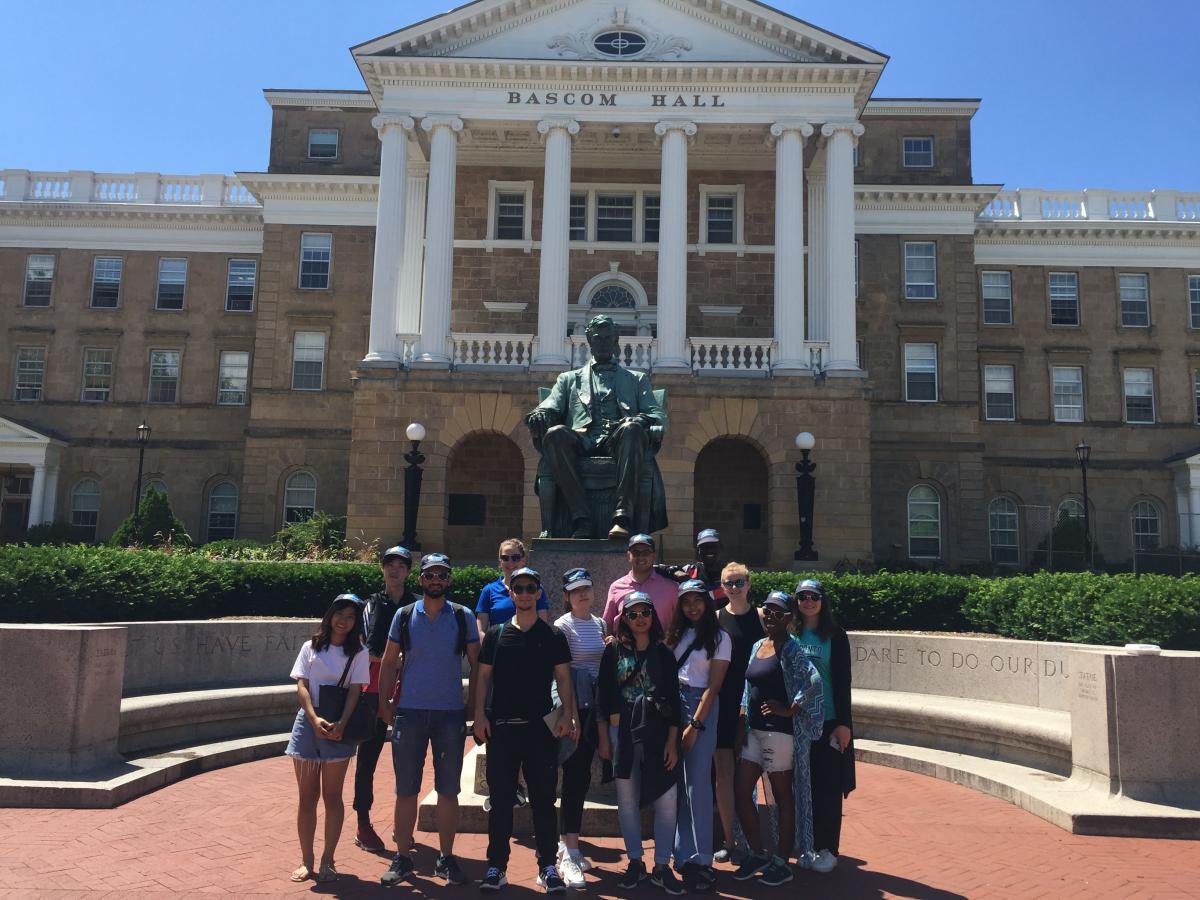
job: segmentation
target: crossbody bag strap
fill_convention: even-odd
[[[335,686],[341,688],[345,687],[345,682],[348,676],[349,671],[354,658],[354,655],[348,655],[346,663],[341,677]]]

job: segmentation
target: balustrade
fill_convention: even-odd
[[[999,192],[983,209],[977,218],[982,221],[1063,221],[1200,222],[1200,194],[1163,190],[1143,192],[1113,192],[1101,189],[1090,189],[1074,192],[1053,192],[1035,189]]]
[[[452,366],[463,366],[524,368],[530,365],[534,335],[527,334],[452,333],[450,338]]]
[[[254,207],[259,205],[258,201],[235,177],[220,175],[183,176],[154,173],[100,173],[88,171],[53,172],[37,172],[15,169],[0,170],[0,200],[31,202],[120,203]]]
[[[712,373],[721,374],[739,373],[770,375],[774,341],[769,339],[690,338],[692,370],[698,374]]]

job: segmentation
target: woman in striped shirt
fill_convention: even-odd
[[[580,739],[576,750],[562,765],[561,828],[563,839],[559,847],[558,869],[567,885],[577,889],[585,886],[584,871],[593,867],[579,850],[579,835],[585,798],[591,782],[591,767],[597,744],[595,708],[595,685],[605,644],[606,627],[602,619],[592,614],[593,591],[591,578],[587,569],[577,568],[564,573],[562,588],[567,612],[553,623],[567,639],[571,654],[571,668],[580,724]]]

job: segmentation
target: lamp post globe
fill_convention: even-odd
[[[413,422],[408,425],[406,429],[406,437],[414,443],[418,443],[424,440],[426,436],[426,429],[420,422]]]
[[[796,435],[795,445],[802,455],[802,461],[796,464],[799,529],[799,545],[793,556],[796,561],[815,561],[819,556],[813,547],[813,516],[815,501],[815,479],[812,475],[817,465],[810,460],[810,454],[815,445],[815,436],[809,432],[803,431]]]
[[[795,439],[796,448],[802,451],[810,451],[814,449],[815,445],[815,438],[810,432],[805,431],[798,433]]]
[[[410,451],[403,455],[408,464],[404,473],[404,492],[405,496],[404,515],[404,534],[401,542],[410,550],[420,550],[421,546],[417,538],[416,529],[420,500],[423,473],[420,467],[426,459],[419,449],[420,442],[426,438],[426,429],[419,421],[408,424],[405,432],[412,445]]]

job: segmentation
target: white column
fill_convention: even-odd
[[[1188,518],[1189,545],[1193,547],[1200,545],[1200,472],[1195,471],[1189,465]]]
[[[857,121],[827,122],[822,128],[822,135],[828,139],[826,150],[826,219],[825,244],[828,280],[830,360],[826,366],[827,370],[857,372],[856,318],[853,252],[855,232],[855,205],[853,171],[853,146],[865,129]]]
[[[660,228],[658,256],[657,311],[657,358],[653,365],[654,371],[691,371],[690,356],[686,342],[687,288],[687,210],[688,140],[697,133],[696,123],[689,121],[661,121],[654,128],[661,140]]]
[[[829,341],[829,304],[826,268],[827,263],[824,238],[825,220],[825,171],[814,172],[811,168],[806,174],[806,184],[809,228],[807,236],[808,252],[808,317],[806,325],[807,339],[811,341]]]
[[[425,267],[420,339],[414,361],[417,366],[442,368],[449,365],[448,342],[451,320],[452,277],[455,210],[457,135],[463,128],[462,119],[452,116],[432,116],[422,119],[421,127],[431,134],[430,166],[427,203]]]
[[[423,159],[409,161],[406,204],[403,260],[400,276],[399,300],[396,330],[397,335],[411,336],[420,334],[421,312],[421,295],[424,265],[424,242],[426,218],[426,198],[429,167]],[[403,356],[402,348],[397,349]]]
[[[378,193],[368,350],[362,363],[366,365],[394,366],[400,362],[396,339],[396,327],[400,277],[403,253],[407,181],[407,131],[413,129],[414,121],[411,117],[382,113],[371,120],[382,143]]]
[[[56,465],[47,465],[46,478],[42,508],[42,522],[53,522],[55,517],[57,501],[57,490],[60,467]]]
[[[545,148],[538,306],[538,325],[537,350],[533,359],[534,366],[557,369],[569,366],[569,360],[566,354],[569,258],[569,230],[572,136],[579,132],[579,122],[565,117],[550,117],[539,122],[537,128],[544,137]]]
[[[1175,490],[1178,516],[1179,534],[1179,546],[1183,548],[1190,548],[1193,544],[1191,533],[1191,512],[1189,490],[1177,483]]]
[[[35,464],[30,498],[27,527],[31,528],[43,522],[43,511],[46,476],[46,468],[44,464]]]
[[[774,333],[777,350],[772,369],[782,373],[807,370],[808,362],[804,349],[805,330],[804,213],[804,140],[813,134],[813,126],[804,121],[774,123],[769,131],[776,140],[774,291]]]

